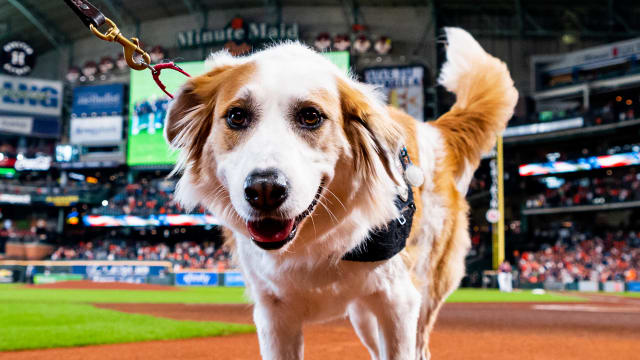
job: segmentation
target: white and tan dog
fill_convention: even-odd
[[[176,190],[178,200],[188,208],[203,204],[233,233],[236,255],[255,305],[254,314],[263,359],[301,359],[303,355],[302,327],[306,323],[347,316],[373,359],[428,359],[428,336],[443,300],[457,287],[464,273],[464,258],[469,246],[467,206],[464,196],[482,153],[489,150],[511,116],[518,96],[505,64],[486,53],[470,35],[461,29],[447,28],[447,59],[438,81],[458,97],[452,109],[435,122],[419,123],[401,111],[386,106],[377,91],[347,76],[325,58],[297,42],[278,45],[246,57],[234,58],[224,52],[213,54],[207,63],[210,71],[187,81],[171,105],[166,121],[166,138],[173,147],[181,150],[181,159],[175,171],[182,174]],[[361,245],[371,230],[381,228],[400,215],[394,201],[406,183],[397,156],[405,145],[412,161],[424,171],[424,184],[413,188],[416,211],[407,245],[399,254],[385,261],[363,262],[341,260],[345,253]]]

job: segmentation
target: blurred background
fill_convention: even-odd
[[[92,2],[129,37],[137,36],[154,63],[171,60],[192,74],[202,73],[205,56],[222,48],[240,56],[277,40],[294,39],[323,52],[340,67],[381,88],[390,102],[422,121],[431,121],[448,110],[455,99],[434,83],[443,60],[442,27],[457,26],[470,31],[488,52],[507,62],[521,97],[504,137],[502,152],[485,156],[469,188],[471,245],[463,287],[497,287],[498,272],[509,273],[516,288],[640,290],[640,150],[640,7],[635,0],[596,1],[454,0],[443,1],[359,0],[329,1],[96,0]],[[197,277],[176,279],[182,271],[229,273],[229,282],[243,283],[224,244],[214,215],[200,209],[188,213],[172,200],[175,180],[167,177],[177,156],[166,147],[162,134],[169,99],[156,86],[148,72],[128,69],[120,45],[98,40],[62,1],[2,0],[0,8],[0,282],[47,282],[72,278],[108,281],[173,283],[207,281]],[[100,268],[85,266],[92,261],[138,260],[142,271],[120,271],[116,262]],[[175,90],[185,78],[177,73],[162,76],[170,92]],[[499,207],[500,178],[504,184],[504,208]],[[501,209],[505,231],[498,232]],[[64,261],[85,260],[84,266]]]

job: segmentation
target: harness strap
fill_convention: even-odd
[[[365,239],[358,245],[345,254],[341,259],[346,261],[369,262],[381,261],[390,259],[401,251],[406,247],[406,242],[410,234],[414,215],[416,210],[414,199],[413,190],[409,184],[405,184],[407,188],[407,193],[396,196],[395,205],[399,211],[399,216],[388,223],[382,228],[371,230]],[[399,155],[403,170],[406,170],[411,163],[409,156],[404,146]]]

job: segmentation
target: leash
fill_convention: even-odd
[[[159,88],[173,100],[173,95],[166,90],[166,87],[159,78],[162,70],[167,69],[178,71],[188,77],[191,76],[173,62],[160,63],[152,66],[150,55],[142,49],[138,38],[133,37],[129,39],[122,34],[116,24],[110,19],[106,17],[95,7],[86,0],[63,0],[74,12],[78,16],[85,26],[89,28],[94,35],[100,39],[106,41],[119,43],[123,48],[124,57],[129,67],[134,70],[138,71],[148,69],[151,71],[153,79]],[[109,28],[103,33],[98,29],[106,24]],[[138,59],[134,58],[138,55]]]

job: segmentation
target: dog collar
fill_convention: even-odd
[[[395,198],[395,204],[399,211],[399,216],[387,223],[385,227],[371,230],[365,239],[358,245],[345,254],[342,259],[346,261],[369,262],[388,260],[404,249],[411,230],[415,208],[413,192],[410,184],[405,182],[405,189]],[[408,168],[415,167],[412,163],[405,147],[403,147],[399,155],[403,170],[406,174]]]

